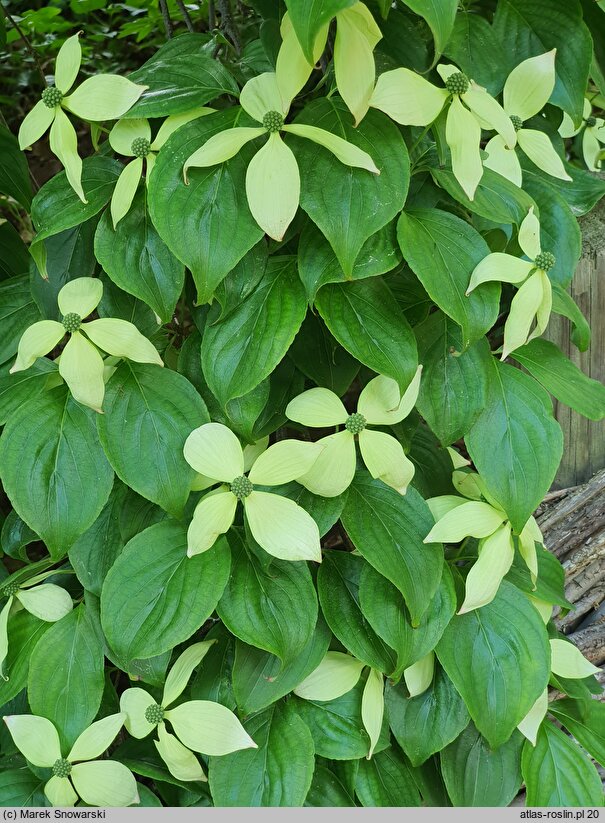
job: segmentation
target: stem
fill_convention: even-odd
[[[46,77],[36,52],[31,43],[19,25],[9,12],[2,5],[2,10],[6,18],[18,33],[35,64],[39,74],[45,87],[46,85]]]
[[[166,0],[159,0],[160,9],[162,14],[163,21],[167,40],[171,39],[173,30],[172,23],[169,15],[168,8]]]
[[[190,16],[184,4],[183,0],[176,0],[177,5],[184,19],[187,28],[189,32],[194,32],[194,27]]]

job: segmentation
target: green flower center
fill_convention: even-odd
[[[589,116],[586,120],[586,126],[588,127],[592,127],[596,126],[597,120],[594,116]]]
[[[54,763],[52,767],[52,771],[54,776],[61,778],[67,778],[70,774],[72,769],[72,765],[68,760],[63,758],[58,758]]]
[[[345,429],[354,435],[358,434],[365,429],[367,422],[366,418],[361,414],[357,412],[348,416],[345,422]]]
[[[470,84],[469,80],[465,74],[461,72],[456,72],[447,79],[445,83],[445,87],[450,94],[456,94],[460,95],[467,92]]]
[[[151,724],[156,725],[163,721],[165,711],[161,705],[157,704],[151,704],[145,711],[145,719]]]
[[[278,112],[273,110],[266,113],[263,118],[263,127],[271,133],[280,131],[284,124],[284,117]]]
[[[556,262],[556,258],[552,253],[548,252],[542,252],[537,255],[534,261],[536,267],[546,272],[553,268]]]
[[[62,92],[54,86],[50,86],[43,90],[41,97],[44,104],[49,108],[54,108],[60,104],[63,98]]]
[[[11,597],[19,591],[20,587],[18,583],[14,582],[9,584],[8,584],[2,588],[1,593],[2,597]]]
[[[151,145],[149,140],[143,137],[139,137],[134,139],[131,145],[131,150],[135,157],[141,158],[145,157],[149,155],[151,149]]]
[[[245,476],[241,476],[235,478],[230,485],[231,492],[240,500],[242,500],[250,495],[253,490],[253,485],[249,479]]]
[[[81,327],[82,320],[79,314],[73,313],[68,313],[63,316],[62,323],[64,327],[67,332],[72,333],[76,331]]]
[[[516,132],[520,131],[523,127],[523,121],[519,116],[515,115],[511,115],[510,118]]]

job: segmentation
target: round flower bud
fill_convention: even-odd
[[[556,258],[552,253],[548,252],[542,252],[537,255],[534,261],[536,267],[546,272],[553,268],[556,262]]]
[[[367,422],[365,417],[359,413],[354,413],[349,415],[345,422],[345,429],[354,435],[358,434],[365,429]]]
[[[20,588],[20,584],[13,582],[8,584],[1,589],[0,593],[2,597],[10,597],[16,594]]]
[[[140,158],[145,157],[149,155],[151,149],[151,145],[149,140],[145,138],[141,137],[136,137],[133,141],[131,145],[131,150],[134,156]]]
[[[253,485],[249,479],[243,475],[239,477],[236,477],[230,485],[231,492],[240,500],[241,500],[249,496],[253,490]]]
[[[511,121],[516,132],[523,128],[523,120],[519,117],[515,115],[511,115],[510,118]]]
[[[52,772],[54,776],[61,778],[67,778],[70,774],[72,769],[72,765],[67,759],[63,758],[58,758],[54,763],[52,767]]]
[[[466,93],[468,90],[470,85],[469,80],[465,74],[461,72],[456,72],[447,79],[445,83],[445,87],[450,94],[456,94],[460,95]]]
[[[54,86],[50,86],[43,90],[41,97],[44,104],[49,108],[54,108],[60,104],[63,98],[62,92]]]
[[[596,126],[597,122],[597,119],[593,116],[589,116],[586,120],[586,126],[588,127],[592,127]]]
[[[156,725],[163,721],[164,715],[164,709],[161,705],[157,704],[151,704],[145,711],[145,719],[151,724]]]
[[[284,124],[284,118],[278,111],[268,111],[263,118],[263,127],[271,133],[280,131]]]
[[[82,320],[79,314],[73,313],[68,313],[63,316],[62,323],[64,327],[67,332],[72,333],[76,331],[80,328]]]

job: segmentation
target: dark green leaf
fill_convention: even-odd
[[[183,448],[186,438],[194,428],[210,420],[203,402],[186,378],[169,369],[150,364],[140,364],[124,360],[107,383],[104,405],[105,414],[98,416],[99,435],[106,453],[119,478],[136,491],[174,515],[180,515],[187,500],[195,473],[184,459]]]
[[[581,310],[570,295],[558,284],[553,284],[552,295],[553,299],[552,308],[552,312],[566,317],[571,321],[571,340],[576,347],[582,352],[586,351],[590,345],[591,337],[591,330],[589,325]]]
[[[300,205],[329,241],[347,278],[352,277],[355,262],[368,238],[392,220],[404,205],[409,182],[409,161],[405,144],[397,126],[382,112],[371,109],[357,127],[353,128],[353,118],[344,104],[336,97],[316,100],[307,106],[295,121],[321,128],[334,133],[368,153],[380,171],[379,176],[361,168],[352,168],[334,160],[334,155],[326,149],[308,140],[296,138],[292,141],[301,171],[301,188]]]
[[[486,284],[466,297],[465,293],[474,267],[490,252],[486,242],[476,230],[463,220],[450,213],[433,209],[419,209],[403,213],[398,224],[398,239],[405,258],[435,303],[462,328],[464,349],[481,337],[493,326],[497,318],[499,306],[500,284],[495,282]]]
[[[452,618],[435,650],[447,674],[462,697],[477,727],[494,749],[508,740],[518,724],[526,715],[546,686],[550,671],[550,650],[546,631],[540,616],[524,594],[504,580],[494,600],[486,606]]]
[[[258,748],[244,750],[221,757],[210,757],[209,762],[209,784],[216,806],[285,806],[289,807],[302,806],[311,783],[314,769],[314,749],[312,737],[307,727],[289,704],[279,703],[256,715],[244,724],[249,734],[257,744]]]
[[[549,704],[549,711],[576,739],[600,765],[605,765],[605,704],[597,700],[574,700],[566,698],[554,701]]]
[[[0,462],[3,485],[15,509],[22,518],[44,541],[53,557],[61,557],[98,517],[111,491],[113,473],[98,441],[95,428],[95,412],[78,404],[61,386],[22,405],[10,418],[0,440]]]
[[[435,54],[435,61],[443,53],[452,33],[458,8],[458,0],[403,0],[406,6],[425,19],[430,28],[434,38]]]
[[[190,558],[186,554],[187,545],[186,526],[167,520],[150,527],[129,541],[105,578],[101,599],[101,614],[103,629],[111,647],[126,660],[151,657],[159,654],[188,639],[213,612],[227,582],[230,564],[229,549],[225,538],[220,538],[210,550]]]
[[[356,792],[364,807],[416,807],[421,805],[419,793],[408,766],[400,752],[395,747],[390,747],[372,756],[370,760],[364,759],[360,760],[355,785]]]
[[[441,753],[441,764],[443,777],[449,794],[454,806],[483,807],[508,806],[519,790],[521,783],[520,759],[524,739],[519,732],[515,732],[508,742],[492,750],[471,722],[463,733]]]
[[[145,189],[140,189],[130,210],[114,231],[109,210],[105,211],[98,226],[95,237],[95,254],[102,267],[117,286],[143,301],[153,309],[164,323],[170,320],[184,283],[184,268],[160,238],[147,214]]]
[[[538,568],[538,578],[534,585],[527,565],[519,554],[515,553],[515,558],[506,578],[512,583],[523,591],[543,601],[569,609],[574,607],[565,597],[565,573],[561,564],[552,553],[538,545],[536,549]]]
[[[2,337],[0,341],[0,364],[4,363],[16,354],[21,335],[31,325],[40,319],[39,311],[32,297],[29,285],[29,276],[25,274],[5,280],[0,283],[0,325],[2,329]]]
[[[356,806],[355,802],[349,793],[346,786],[341,782],[335,773],[321,763],[316,760],[312,783],[306,798],[305,806],[314,807],[336,807],[341,806],[348,807],[352,807]]]
[[[8,654],[3,666],[3,671],[8,679],[0,679],[0,705],[4,706],[26,687],[30,662],[32,651],[42,636],[53,625],[35,617],[25,610],[21,610],[11,616],[8,626],[8,637],[9,643]]]
[[[345,393],[358,373],[360,366],[359,362],[340,346],[321,319],[315,314],[309,311],[288,353],[299,370],[317,385],[330,389],[340,396]]]
[[[504,79],[501,67],[505,60],[502,46],[489,22],[481,15],[473,12],[460,10],[456,17],[452,34],[444,50],[445,54],[468,76],[484,87],[493,95],[501,90]]]
[[[296,274],[293,258],[288,257],[273,257],[255,289],[243,299],[229,305],[219,320],[218,308],[211,314],[203,336],[201,353],[204,375],[211,391],[223,405],[234,398],[240,397],[253,389],[272,372],[285,355],[303,321],[307,308],[304,290]]]
[[[465,441],[472,460],[490,492],[506,512],[516,533],[519,533],[550,487],[562,456],[563,438],[560,426],[553,418],[551,400],[539,384],[519,370],[495,360],[485,408],[466,436]]]
[[[323,560],[318,573],[317,583],[320,602],[324,616],[336,637],[355,657],[367,664],[385,673],[389,674],[396,669],[396,661],[395,652],[375,634],[362,612],[359,603],[359,578],[365,561],[361,557],[338,551],[324,551]]]
[[[530,742],[526,741],[522,755],[522,766],[523,778],[526,785],[528,806],[599,807],[603,806],[603,793],[601,779],[594,765],[571,739],[547,720],[540,727],[535,748]]]
[[[29,369],[10,375],[9,371],[11,364],[8,363],[0,368],[0,425],[4,425],[12,414],[25,403],[39,396],[47,384],[49,376],[56,372],[57,368],[48,358],[39,358]]]
[[[245,174],[247,165],[254,153],[253,146],[246,146],[233,158],[225,163],[205,168],[193,168],[188,171],[189,185],[185,185],[183,178],[183,166],[188,157],[212,136],[239,124],[241,112],[233,108],[197,119],[182,127],[171,137],[157,159],[149,186],[149,207],[153,222],[163,240],[176,257],[191,270],[197,289],[197,298],[200,303],[209,301],[217,286],[239,261],[264,235],[250,213],[245,193]]]
[[[395,379],[403,392],[411,381],[417,366],[417,354],[416,343],[410,325],[396,303],[389,289],[381,279],[372,278],[365,280],[343,284],[332,284],[324,286],[317,295],[316,306],[332,335],[355,358],[376,372]]]
[[[460,327],[441,312],[434,312],[421,324],[415,328],[420,360],[424,367],[416,406],[444,447],[464,437],[484,407],[491,373],[491,360],[489,344],[484,337],[464,350]]]
[[[418,625],[439,585],[443,566],[443,550],[441,544],[424,544],[423,540],[431,529],[434,521],[427,505],[418,493],[410,486],[405,496],[378,480],[372,479],[367,472],[358,471],[350,488],[342,519],[343,524],[357,550],[378,571],[395,585],[403,595],[411,616],[412,624]]]
[[[94,720],[101,703],[104,686],[104,656],[101,641],[85,605],[81,604],[65,617],[52,625],[41,637],[31,655],[28,680],[28,697],[32,713],[48,718],[56,727],[65,746],[69,749],[81,732]]]
[[[26,547],[32,543],[39,540],[38,535],[29,528],[25,523],[17,514],[13,508],[6,517],[2,526],[0,541],[3,552],[14,558],[28,562]]]
[[[12,224],[7,221],[0,225],[0,279],[5,279],[16,275],[25,274],[29,271],[31,259],[24,243],[19,234]]]
[[[10,769],[0,773],[0,807],[42,807],[48,802],[43,792],[44,782],[25,767],[20,769]]]
[[[385,701],[390,727],[397,741],[415,767],[423,763],[433,754],[440,751],[458,736],[469,723],[470,717],[464,702],[443,670],[438,666],[431,684],[428,689],[418,696],[410,697],[404,685],[387,686],[385,693]]]
[[[319,4],[309,0],[287,0],[286,5],[299,42],[308,61],[312,66],[315,62],[314,51],[316,38],[321,29],[340,11],[352,5],[355,0],[323,0]]]
[[[20,151],[18,141],[6,127],[0,125],[0,192],[14,199],[25,209],[29,209],[32,197],[32,191],[28,166],[24,153]]]
[[[320,536],[324,536],[334,525],[340,517],[347,498],[347,491],[338,496],[328,498],[313,494],[295,481],[285,485],[272,487],[272,492],[290,498],[310,514],[317,524],[320,532]]]
[[[531,207],[536,205],[531,197],[523,190],[510,181],[489,168],[485,168],[472,202],[467,196],[449,168],[430,167],[430,171],[434,179],[450,196],[463,205],[465,209],[495,223],[513,223],[519,227]],[[535,208],[537,214],[539,209]]]

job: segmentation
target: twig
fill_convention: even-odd
[[[176,0],[177,5],[184,19],[187,28],[189,32],[194,32],[194,27],[190,16],[184,4],[183,0]]]
[[[18,33],[35,64],[44,85],[46,86],[46,77],[36,52],[28,38],[19,25],[9,12],[2,6],[3,12],[6,18]]]
[[[173,30],[172,23],[170,18],[167,4],[166,0],[159,0],[159,4],[162,15],[167,40],[171,39]]]
[[[214,0],[209,0],[208,9],[208,26],[210,31],[214,30],[216,26],[216,12]]]

